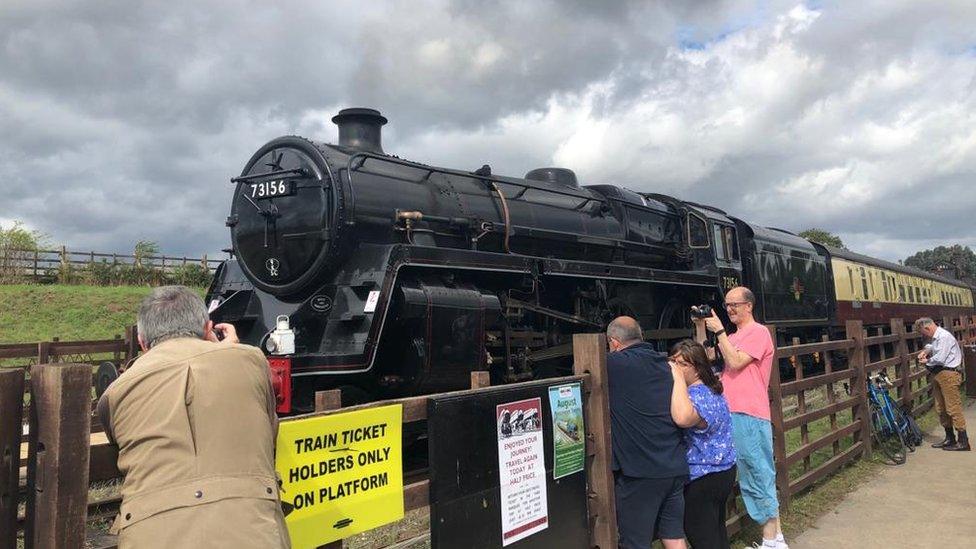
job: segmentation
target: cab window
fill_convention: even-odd
[[[723,234],[723,226],[714,223],[713,228],[713,239],[715,246],[715,253],[716,259],[723,260],[729,260],[729,255],[724,235]]]
[[[739,260],[740,258],[739,251],[737,245],[735,229],[729,226],[723,226],[723,233],[726,249],[727,249],[732,260]]]
[[[688,240],[690,248],[704,249],[709,247],[709,242],[707,226],[705,219],[693,213],[688,213]]]

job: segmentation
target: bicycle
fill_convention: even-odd
[[[922,433],[911,414],[901,409],[890,396],[889,389],[894,386],[888,377],[886,371],[882,371],[873,376],[869,376],[867,384],[872,426],[872,442],[885,456],[895,464],[903,464],[907,458],[906,449],[912,453],[922,442]]]

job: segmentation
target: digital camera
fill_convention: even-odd
[[[709,305],[705,304],[693,306],[690,309],[692,318],[707,318],[712,316],[712,309]]]

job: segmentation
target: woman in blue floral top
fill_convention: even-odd
[[[693,340],[682,340],[671,349],[671,363],[674,382],[671,403],[671,411],[674,422],[685,430],[690,479],[684,490],[685,500],[684,528],[687,538],[694,549],[728,549],[729,543],[726,527],[726,504],[734,485],[736,473],[736,451],[732,441],[730,412],[725,398],[722,394],[722,384],[712,370],[704,348]]]

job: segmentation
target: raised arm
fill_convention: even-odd
[[[674,382],[671,397],[671,413],[673,421],[680,427],[684,428],[688,428],[699,424],[702,420],[692,404],[684,378],[678,366],[672,362],[669,362]]]

